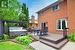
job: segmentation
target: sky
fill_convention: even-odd
[[[47,6],[57,1],[58,0],[17,0],[21,3],[26,3],[27,6],[29,10],[29,17],[31,18],[32,15],[35,16],[35,19],[39,18],[38,17],[37,13],[35,13]]]

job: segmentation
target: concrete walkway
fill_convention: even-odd
[[[38,41],[36,42],[34,42],[29,45],[31,46],[36,50],[57,50],[44,44]],[[61,50],[75,50],[75,43],[73,42],[68,42],[65,46],[60,49]]]
[[[44,44],[38,41],[36,42],[34,42],[29,45],[31,46],[36,50],[57,50]]]
[[[65,46],[60,49],[62,50],[75,50],[75,42],[68,42]]]

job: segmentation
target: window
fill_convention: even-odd
[[[67,28],[67,20],[65,19],[58,19],[56,25],[57,23],[57,30],[61,30],[65,28]]]
[[[52,10],[55,11],[55,10],[59,10],[59,5],[54,5],[56,6],[52,6]]]

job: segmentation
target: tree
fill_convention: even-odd
[[[3,20],[19,20],[18,15],[18,11],[20,6],[17,0],[0,0],[1,4],[0,2],[0,16],[1,14],[0,18],[1,16]],[[8,3],[8,1],[9,1],[9,2]],[[2,7],[2,5],[3,5],[3,6]]]
[[[20,19],[18,20],[22,21],[26,21],[29,22],[29,13],[28,8],[27,8],[25,3],[23,3],[22,8],[21,14],[20,15]],[[21,26],[26,27],[24,28],[28,27],[28,23],[26,24],[21,24]]]
[[[4,20],[16,20],[16,21],[19,21],[20,20],[20,21],[26,21],[29,22],[29,12],[28,12],[28,8],[26,7],[26,4],[24,2],[23,4],[22,7],[21,6],[17,0],[0,0],[0,18]],[[28,24],[22,24],[24,27],[28,27]],[[22,9],[21,8],[22,8]],[[22,10],[22,11],[21,11]],[[12,24],[13,25],[13,24]]]
[[[14,20],[19,21],[19,20],[18,13],[19,15],[20,6],[19,2],[16,0],[0,0],[0,18],[3,20]],[[11,22],[10,27],[11,25],[14,26],[14,23],[12,23]]]

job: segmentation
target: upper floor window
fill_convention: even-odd
[[[55,11],[55,10],[59,10],[59,5],[54,5],[56,6],[52,6],[52,10]]]

